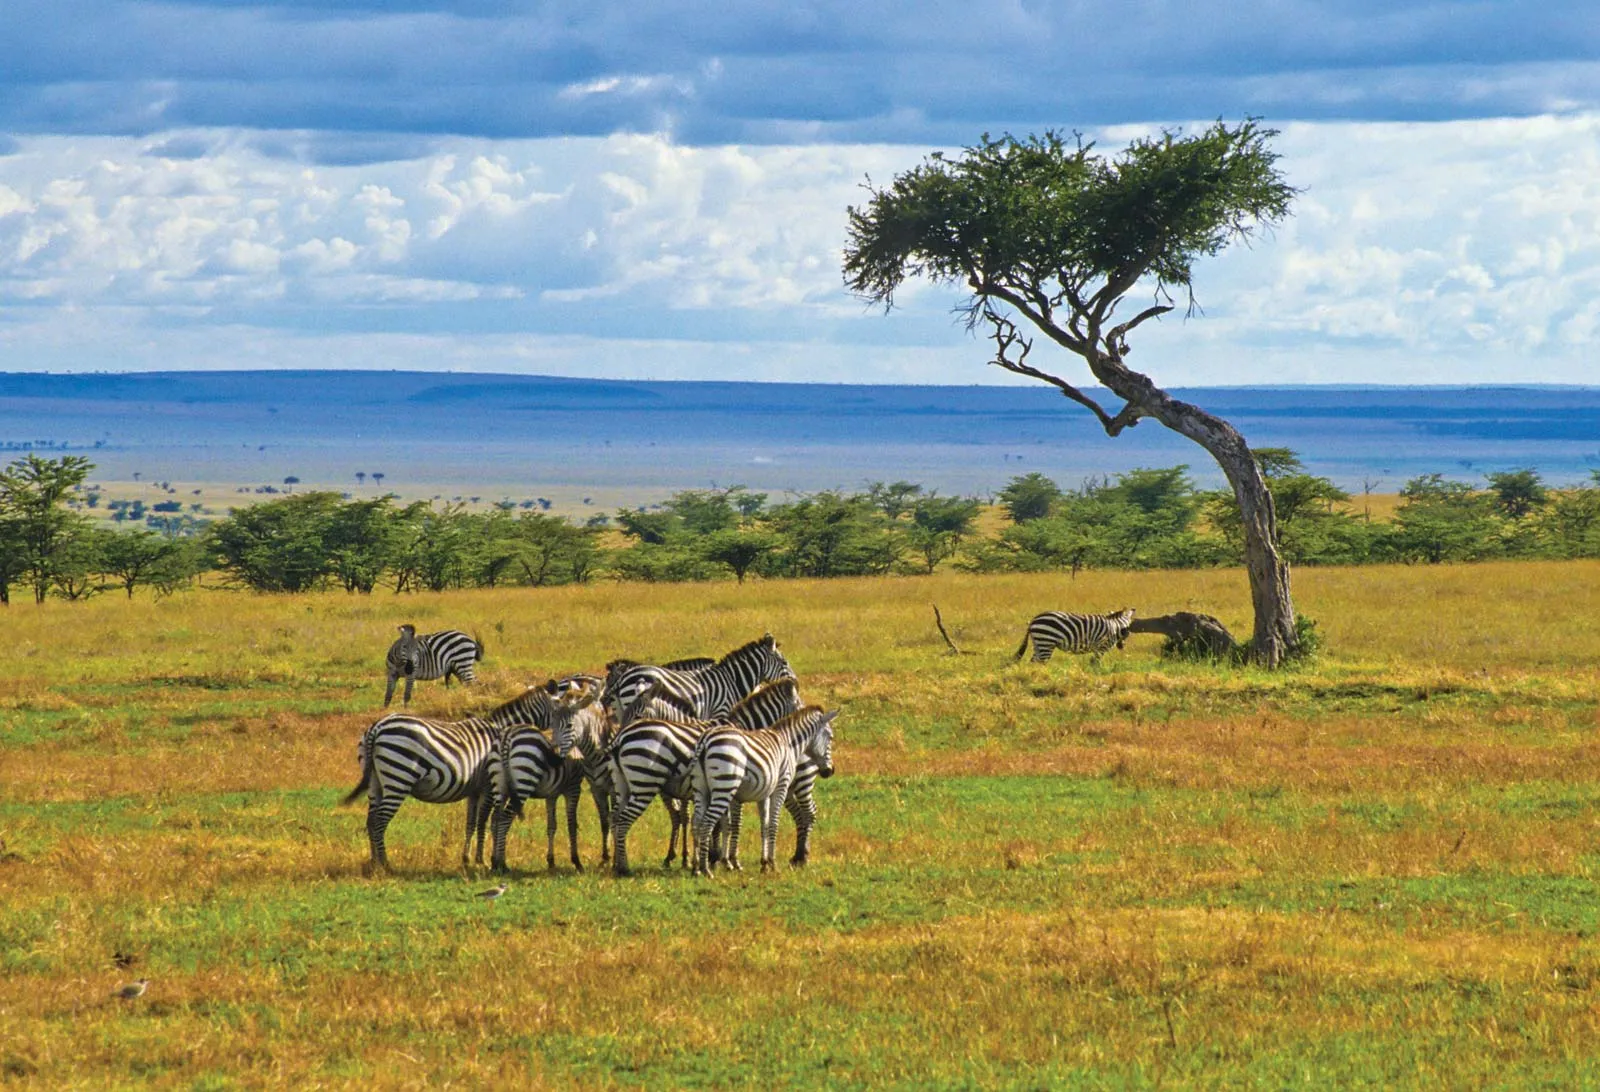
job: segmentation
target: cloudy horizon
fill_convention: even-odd
[[[689,5],[541,6],[495,0],[389,5],[343,0],[244,3],[86,2],[0,12],[0,372],[320,367],[506,372],[625,378],[952,383],[1012,382],[953,318],[954,290],[918,283],[888,315],[850,296],[839,274],[847,205],[935,149],[957,148],[988,132],[1080,129],[1108,151],[1157,128],[1255,114],[1281,132],[1274,142],[1288,180],[1302,191],[1286,224],[1195,269],[1200,314],[1142,328],[1131,361],[1169,386],[1307,383],[1595,383],[1590,352],[1600,315],[1600,28],[1577,6],[1255,3],[1201,9],[1158,3],[931,5],[754,6],[708,19]],[[1056,370],[1083,377],[1065,356]]]

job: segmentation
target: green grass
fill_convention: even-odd
[[[500,592],[414,598],[199,596],[12,608],[5,621],[33,671],[0,677],[0,1084],[39,1088],[343,1086],[1017,1088],[1600,1087],[1600,644],[1592,624],[1600,569],[1577,565],[1301,573],[1297,590],[1330,634],[1330,654],[1312,668],[1278,674],[1164,662],[1138,640],[1104,663],[1011,664],[1019,622],[1042,605],[1159,603],[1223,613],[1239,606],[1236,574],[1085,574],[1076,581],[1011,577]],[[512,890],[494,905],[473,898],[489,879],[459,871],[462,810],[407,803],[390,830],[395,877],[363,879],[363,809],[334,806],[357,779],[354,741],[379,710],[382,653],[399,619],[480,628],[491,649],[478,690],[418,685],[417,708],[452,716],[562,670],[597,667],[612,655],[715,652],[771,629],[800,672],[807,698],[844,709],[810,868],[758,875],[751,815],[744,873],[704,881],[659,868],[667,827],[658,807],[634,830],[632,879],[600,873],[592,806],[582,804],[584,872],[545,872],[541,809],[511,832]],[[973,656],[946,657],[930,619],[933,599]],[[110,1001],[112,986],[143,974],[153,983],[139,1003]]]

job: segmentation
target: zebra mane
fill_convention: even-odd
[[[768,727],[759,731],[775,733],[786,736],[791,733],[809,732],[814,726],[814,722],[825,716],[829,722],[838,714],[827,714],[823,707],[814,705],[806,705],[785,715]]]
[[[515,719],[522,723],[530,723],[542,729],[546,724],[553,707],[550,693],[542,686],[529,686],[523,693],[517,695],[483,715],[483,719],[502,726],[504,721]]]
[[[759,685],[730,709],[726,716],[727,720],[737,722],[740,713],[756,703],[784,690],[789,691],[789,700],[798,704],[798,681],[793,678],[784,678],[765,682]]]
[[[695,710],[694,705],[667,687],[662,679],[656,679],[648,690],[642,692],[634,702],[634,706],[642,706],[652,701],[659,700],[671,706],[684,715],[685,719],[693,717]]]
[[[717,662],[719,666],[744,659],[755,654],[762,649],[776,652],[776,639],[769,632],[761,638],[747,643],[727,653]]]

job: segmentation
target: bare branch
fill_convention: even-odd
[[[1007,371],[1039,380],[1056,387],[1065,396],[1092,411],[1110,436],[1115,436],[1145,416],[1144,412],[1131,404],[1125,406],[1113,417],[1093,399],[1063,379],[1027,364],[1026,359],[1032,347],[1032,340],[1020,336],[1014,322],[985,305],[981,316],[992,325],[991,339],[996,343],[996,354],[991,363]],[[1020,348],[1016,355],[1011,354]]]
[[[1106,346],[1120,358],[1127,353],[1126,335],[1147,320],[1174,310],[1171,305],[1153,305],[1126,322],[1112,329],[1106,337]]]

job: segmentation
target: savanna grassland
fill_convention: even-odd
[[[466,592],[427,597],[257,596],[222,591],[12,607],[1,618],[7,651],[0,687],[0,1083],[22,1087],[684,1087],[757,1083],[783,1087],[1600,1086],[1600,563],[1529,563],[1299,571],[1297,606],[1318,621],[1328,652],[1312,667],[1275,673],[1161,661],[1158,637],[1136,637],[1097,668],[1078,658],[1014,666],[1010,658],[1028,616],[1043,607],[1206,611],[1247,633],[1243,576],[1222,571],[912,578]],[[394,877],[363,879],[364,809],[335,807],[358,778],[354,743],[379,710],[382,655],[400,621],[478,630],[490,650],[476,690],[418,683],[415,708],[454,714],[605,659],[717,653],[771,630],[796,668],[808,699],[843,709],[809,869],[698,880],[658,868],[667,826],[658,805],[634,831],[635,877],[544,870],[542,821],[513,829],[511,891],[490,905],[457,866],[462,808],[406,804],[389,834]],[[931,622],[934,601],[969,656],[948,656]],[[113,986],[141,975],[152,983],[139,1001],[112,1000]],[[597,827],[585,800],[583,854],[598,863]]]

